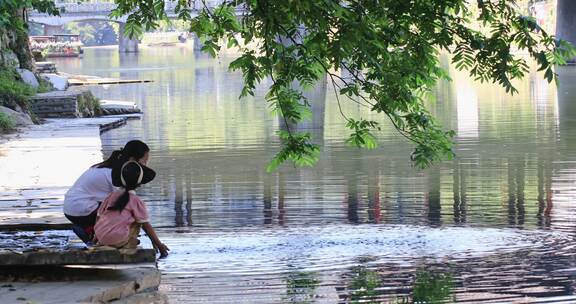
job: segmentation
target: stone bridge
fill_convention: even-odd
[[[110,21],[120,23],[119,51],[123,52],[132,52],[137,51],[137,41],[127,39],[122,35],[127,16],[124,16],[117,19],[112,19],[109,15],[114,8],[116,8],[116,4],[111,2],[88,2],[75,3],[59,2],[56,0],[56,6],[61,9],[61,16],[57,17],[32,11],[28,12],[28,21],[45,25],[45,34],[49,35],[61,32],[63,26],[69,22],[88,21]],[[576,10],[576,0],[556,0],[556,10],[555,14],[556,28],[556,35],[560,38],[567,40],[576,45]],[[194,16],[206,5],[207,7],[213,8],[225,1],[221,0],[191,0],[191,15]],[[167,0],[165,3],[165,8],[168,18],[177,18],[174,10],[178,1]],[[531,5],[532,9],[542,3],[550,2],[553,0],[534,0]],[[242,9],[237,12],[242,14]]]
[[[64,25],[71,22],[90,21],[106,21],[119,23],[120,27],[119,34],[119,52],[137,52],[138,48],[138,41],[129,39],[123,35],[125,24],[128,16],[126,15],[119,18],[114,18],[110,17],[110,13],[118,6],[114,3],[110,2],[82,2],[78,3],[56,2],[56,7],[60,9],[60,16],[53,16],[35,11],[28,11],[28,22],[36,23],[44,25],[44,35],[51,35],[61,33]],[[195,16],[205,5],[209,8],[213,8],[225,1],[222,0],[193,0],[190,9],[192,16]],[[178,18],[175,9],[178,1],[165,1],[165,10],[168,18]]]

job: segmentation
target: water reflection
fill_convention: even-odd
[[[561,86],[548,85],[536,72],[517,85],[521,93],[511,96],[495,86],[475,83],[457,71],[450,71],[454,82],[441,82],[435,90],[436,99],[428,106],[447,128],[457,129],[456,159],[424,171],[414,170],[408,161],[411,148],[382,118],[353,103],[342,103],[346,115],[381,121],[385,127],[377,135],[382,145],[371,152],[345,146],[347,133],[331,88],[324,83],[308,93],[315,119],[291,127],[312,133],[315,142],[322,146],[322,158],[314,169],[299,169],[287,166],[269,175],[263,169],[279,147],[275,132],[284,127],[277,117],[269,115],[263,97],[265,87],[258,87],[256,97],[237,100],[242,84],[241,76],[225,68],[231,57],[212,59],[183,49],[145,49],[134,57],[121,57],[113,50],[88,49],[83,61],[58,61],[61,71],[104,76],[153,79],[153,83],[95,89],[100,98],[135,100],[144,110],[144,118],[102,135],[105,155],[131,138],[141,138],[152,146],[151,166],[159,172],[155,181],[139,190],[149,206],[154,224],[161,227],[162,236],[172,242],[174,257],[163,262],[165,288],[175,302],[206,298],[212,293],[219,293],[223,302],[272,303],[298,301],[334,303],[342,293],[351,302],[352,279],[359,263],[365,268],[364,283],[377,282],[374,293],[391,301],[410,295],[417,272],[438,266],[424,281],[439,287],[452,273],[453,293],[458,300],[536,298],[573,297],[574,276],[573,252],[576,187],[576,157],[573,152],[576,140],[575,67],[559,68]],[[528,233],[535,230],[544,234],[528,235],[524,245],[500,236],[495,231],[508,234],[508,228]],[[449,262],[423,261],[418,257],[438,254]],[[386,229],[397,226],[408,227],[397,235]],[[374,256],[374,261],[360,263],[357,256]],[[309,288],[300,282],[319,282]],[[452,233],[454,225],[466,230]],[[457,255],[449,248],[463,248]],[[449,60],[441,58],[447,68]]]
[[[283,299],[283,303],[291,303],[306,304],[313,303],[315,299],[315,289],[319,286],[320,282],[317,278],[317,274],[313,272],[292,272],[287,275],[285,279],[286,283],[286,295]]]

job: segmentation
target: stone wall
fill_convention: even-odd
[[[30,99],[30,108],[33,113],[42,118],[68,118],[89,117],[98,116],[101,114],[98,102],[90,91],[55,91],[51,92],[38,94]]]
[[[36,67],[37,73],[43,74],[44,73],[57,73],[57,69],[55,63],[47,61],[42,61],[44,62],[36,62]]]
[[[44,118],[69,117],[81,117],[78,108],[78,101],[77,103],[78,96],[82,93],[74,92],[62,92],[57,91],[38,94],[30,99],[30,110],[39,117]]]

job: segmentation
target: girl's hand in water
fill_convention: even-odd
[[[160,258],[164,258],[168,256],[168,251],[170,251],[170,249],[163,243],[161,243],[157,246],[160,253]]]

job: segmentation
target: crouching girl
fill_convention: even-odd
[[[113,168],[112,173],[112,181],[114,185],[122,188],[107,196],[100,206],[97,213],[97,220],[94,228],[97,241],[99,245],[104,245],[119,248],[136,248],[139,243],[138,237],[141,227],[151,239],[153,246],[160,251],[162,257],[168,256],[168,247],[161,242],[149,222],[148,212],[144,203],[136,194],[134,190],[142,184],[150,182],[155,176],[155,172],[151,169],[134,161],[128,161],[119,168]]]

